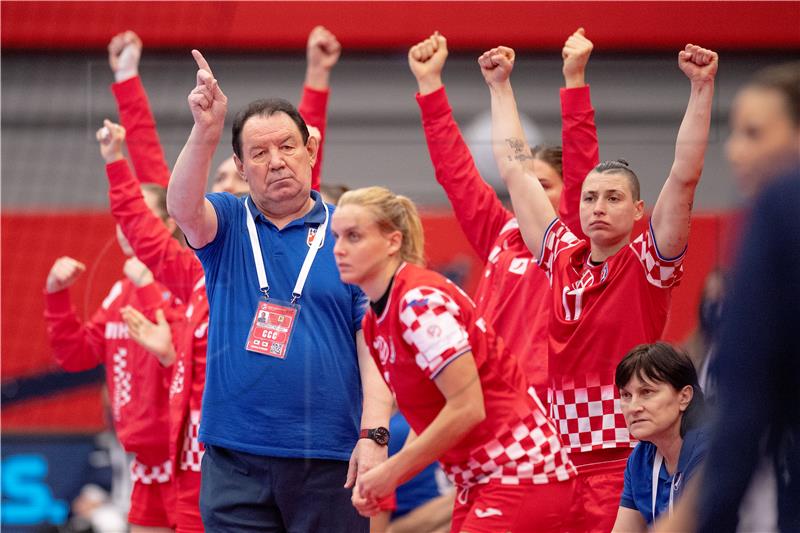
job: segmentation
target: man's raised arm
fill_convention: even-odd
[[[492,117],[492,138],[493,150],[499,171],[509,191],[514,211],[519,223],[520,230],[527,246],[537,258],[540,254],[544,234],[548,226],[555,218],[556,214],[544,190],[532,171],[530,161],[532,157],[530,148],[525,138],[509,77],[513,68],[515,55],[512,49],[501,46],[488,51],[481,55],[478,61],[485,80],[490,89]]]
[[[169,213],[184,233],[190,245],[196,248],[203,247],[215,238],[217,230],[217,215],[212,205],[204,196],[207,178],[209,174],[213,156],[222,134],[227,107],[227,98],[221,90],[208,64],[199,51],[193,49],[192,54],[198,65],[197,84],[188,97],[189,106],[194,119],[194,124],[189,137],[174,166],[167,195],[167,205]]]
[[[695,190],[700,180],[709,133],[714,89],[714,81],[718,65],[718,55],[714,52],[689,43],[679,54],[679,66],[691,82],[691,91],[686,111],[677,136],[674,161],[670,173],[655,205],[651,220],[653,230],[659,252],[666,258],[674,258],[683,253],[688,241],[690,222]]]

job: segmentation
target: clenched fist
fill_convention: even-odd
[[[96,138],[99,144],[101,155],[108,165],[109,164],[123,158],[122,146],[125,139],[126,131],[124,127],[105,118],[103,127],[96,132]]]
[[[513,69],[515,58],[514,50],[508,47],[503,46],[499,46],[483,53],[478,59],[482,74],[487,84],[490,86],[501,84],[507,82]]]
[[[132,31],[127,31],[118,34],[113,37],[109,43],[108,48],[109,64],[117,82],[121,82],[138,75],[138,68],[142,50],[142,42],[138,35]]]
[[[697,82],[702,83],[710,82],[714,80],[718,66],[718,54],[712,51],[693,44],[687,44],[684,50],[679,52],[678,59],[679,67],[689,79],[693,83]]]
[[[73,285],[80,275],[86,270],[86,265],[68,256],[64,256],[57,259],[54,263],[47,277],[46,284],[46,293],[54,293],[63,290]]]
[[[409,48],[408,58],[409,66],[419,85],[419,92],[424,95],[433,92],[442,86],[441,74],[448,55],[447,43],[446,38],[437,31],[428,38]]]
[[[565,80],[567,88],[580,87],[585,85],[585,80],[584,76],[586,66],[593,48],[593,43],[586,37],[584,28],[580,28],[565,41],[562,51],[563,66],[562,70]]]

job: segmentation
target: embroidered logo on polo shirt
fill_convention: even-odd
[[[313,240],[317,233],[318,228],[316,227],[311,227],[308,229],[307,240],[307,246],[310,248],[312,244]],[[323,235],[320,243],[320,247],[324,246],[325,235]]]

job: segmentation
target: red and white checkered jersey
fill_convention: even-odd
[[[156,358],[129,337],[127,326],[122,318],[121,309],[129,305],[145,313],[151,320],[155,320],[153,310],[161,306],[169,318],[184,313],[183,305],[162,285],[154,283],[138,288],[126,279],[116,282],[89,321],[82,323],[71,303],[68,290],[45,295],[45,315],[49,340],[56,360],[67,371],[81,371],[105,364],[108,390],[115,431],[125,450],[136,455],[140,460],[149,464],[156,464],[168,459],[168,391],[171,369],[163,367]]]
[[[192,410],[186,422],[186,428],[183,440],[183,448],[181,452],[180,462],[179,466],[180,470],[188,470],[200,472],[201,463],[204,450],[202,443],[198,440],[200,421],[200,410]]]
[[[662,334],[670,304],[671,288],[679,284],[684,254],[668,260],[658,253],[652,227],[638,236],[628,245],[599,265],[593,265],[590,261],[590,242],[576,238],[557,218],[545,233],[539,265],[551,281],[553,293],[554,311],[551,316],[549,365],[551,380],[549,395],[550,412],[559,429],[563,442],[574,452],[608,448],[629,447],[635,444],[629,434],[619,406],[619,395],[614,383],[615,367],[628,351],[639,344],[655,342]]]
[[[440,457],[440,462],[453,481],[463,487],[495,480],[505,484],[541,483],[572,478],[575,471],[551,421],[546,416],[538,398],[528,393],[528,384],[515,356],[507,351],[502,341],[477,313],[475,305],[461,289],[439,274],[415,265],[403,264],[395,275],[386,307],[380,317],[371,308],[364,317],[363,326],[366,342],[387,383],[394,393],[398,406],[414,431],[419,435],[428,427],[447,402],[433,381],[451,362],[469,351],[473,354],[481,380],[486,418],[459,442]]]
[[[536,261],[524,242],[516,220],[498,199],[493,188],[483,181],[469,149],[453,116],[445,88],[441,88],[431,93],[416,96],[420,108],[423,126],[436,179],[445,190],[464,234],[485,265],[474,296],[478,311],[504,340],[509,350],[516,355],[530,383],[543,399],[547,389],[548,327],[552,306],[547,278],[536,265]],[[561,90],[563,157],[563,190],[558,214],[573,231],[580,230],[578,211],[580,192],[583,180],[600,159],[589,86]]]
[[[135,483],[137,482],[146,485],[167,483],[171,481],[172,471],[172,461],[168,460],[162,463],[153,465],[148,465],[140,462],[135,458],[131,464],[130,468],[131,472],[131,480]]]

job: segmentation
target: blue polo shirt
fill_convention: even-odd
[[[680,494],[688,481],[696,472],[698,467],[705,458],[708,446],[708,437],[701,428],[686,431],[681,448],[677,469],[672,477],[668,473],[663,461],[658,476],[656,504],[656,519],[662,513],[668,512],[669,502],[669,494],[675,478],[673,502],[677,504]],[[640,441],[629,456],[624,476],[624,486],[620,506],[640,511],[648,524],[653,524],[652,507],[652,474],[656,450],[656,446],[650,442]]]
[[[362,396],[355,341],[366,306],[366,298],[358,288],[341,282],[333,254],[334,238],[328,225],[322,248],[318,251],[299,301],[300,309],[285,360],[246,351],[245,344],[261,294],[246,225],[247,208],[244,199],[225,193],[214,193],[206,196],[215,208],[219,225],[214,240],[196,252],[205,270],[207,295],[210,308],[206,378],[199,438],[204,443],[264,456],[348,460],[358,438]],[[311,242],[310,232],[324,221],[325,213],[320,194],[311,191],[315,204],[308,214],[279,230],[256,209],[251,198],[249,215],[254,217],[270,288],[270,297],[288,302]]]

